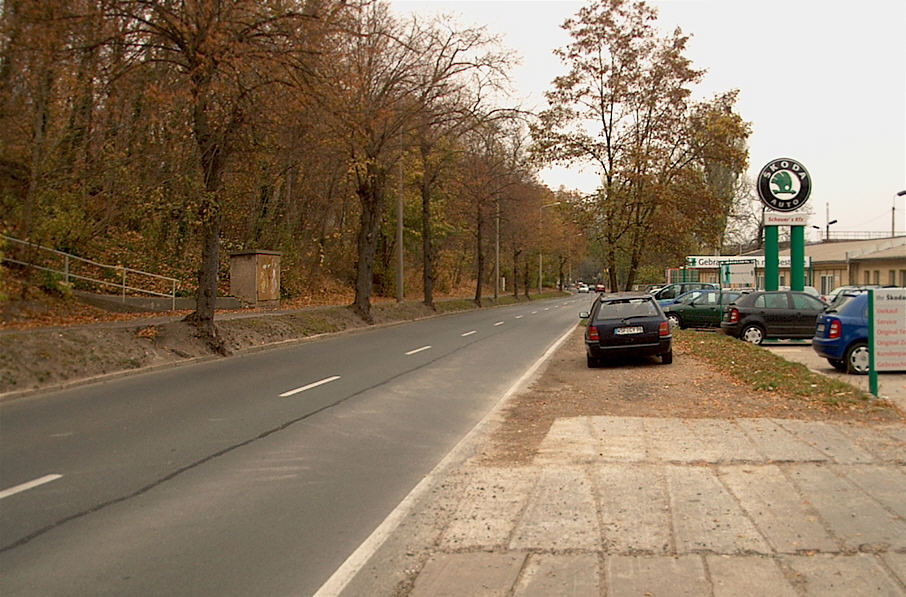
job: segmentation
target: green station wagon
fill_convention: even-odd
[[[677,326],[681,328],[694,327],[719,327],[724,309],[730,303],[739,298],[744,291],[731,289],[723,289],[721,290],[696,290],[680,296],[674,302],[663,307],[666,316]]]

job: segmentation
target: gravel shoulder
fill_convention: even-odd
[[[530,388],[512,399],[503,412],[504,420],[485,447],[480,458],[485,465],[521,465],[530,462],[554,420],[565,417],[588,416],[676,417],[681,418],[771,418],[878,423],[903,422],[902,414],[893,406],[883,401],[872,400],[863,404],[835,406],[807,397],[792,397],[768,390],[755,391],[702,360],[678,343],[674,348],[674,362],[664,366],[656,358],[615,361],[592,370],[586,367],[583,340],[583,328],[578,326],[568,341],[553,355],[544,372]]]

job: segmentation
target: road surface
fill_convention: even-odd
[[[592,294],[465,313],[326,338],[282,348],[136,376],[13,401],[0,406],[0,571],[1,595],[305,595],[313,594],[426,474],[488,413],[510,385],[577,321],[578,311],[587,310]]]

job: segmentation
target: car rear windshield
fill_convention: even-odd
[[[606,319],[623,318],[633,316],[652,316],[657,315],[657,309],[650,298],[633,298],[602,302],[597,314],[596,319]]]

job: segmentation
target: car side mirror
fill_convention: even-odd
[[[590,315],[588,312],[580,312],[579,314],[579,318],[582,319],[588,319]]]

